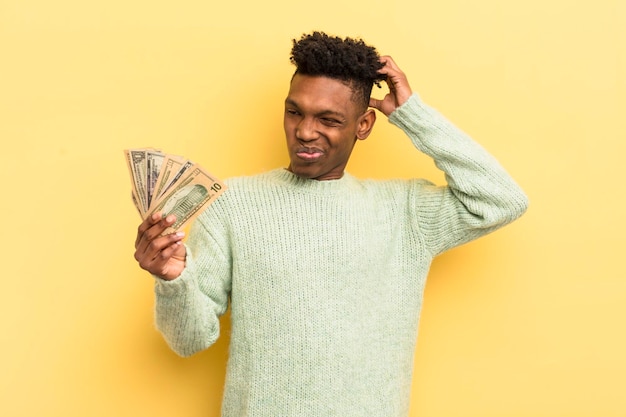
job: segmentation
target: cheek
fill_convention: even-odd
[[[283,126],[285,135],[285,139],[286,137],[287,141],[291,141],[294,135],[293,134],[293,130],[289,124],[288,122],[284,122]]]
[[[339,146],[337,146],[337,152],[344,158],[348,157],[351,153],[353,149],[356,142],[356,141],[351,140],[348,138],[344,138]]]
[[[288,137],[289,136],[293,136],[296,129],[296,122],[287,118],[285,118],[283,122],[283,126],[284,130]]]

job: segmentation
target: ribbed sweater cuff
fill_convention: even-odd
[[[171,280],[165,280],[155,275],[153,275],[155,282],[155,291],[158,295],[168,297],[173,297],[187,292],[195,287],[196,283],[193,277],[192,271],[194,263],[189,249],[187,247],[187,252],[186,267],[178,278]]]
[[[405,130],[411,127],[415,122],[416,116],[421,118],[421,115],[424,111],[426,107],[417,93],[413,93],[406,102],[392,112],[388,117],[389,122]]]

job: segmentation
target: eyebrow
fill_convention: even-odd
[[[314,114],[317,116],[332,116],[345,120],[347,119],[346,115],[340,112],[339,112],[332,110],[326,109],[328,110],[322,110]],[[300,107],[297,102],[292,99],[288,98],[284,101],[286,105],[291,105],[299,109]]]

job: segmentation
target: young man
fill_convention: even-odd
[[[156,323],[170,345],[180,355],[187,356],[209,347],[219,337],[219,318],[226,310],[230,299],[232,326],[230,353],[222,411],[224,417],[271,416],[399,417],[408,415],[413,359],[424,285],[432,259],[444,251],[490,232],[518,218],[527,208],[526,196],[498,163],[477,144],[412,93],[406,77],[390,57],[379,57],[375,49],[358,40],[332,37],[315,32],[294,42],[291,59],[296,68],[285,103],[284,125],[290,161],[289,167],[250,177],[230,179],[228,190],[197,219],[185,245],[181,233],[159,236],[175,219],[156,215],[142,223],[138,231],[135,256],[141,267],[156,276]],[[447,179],[447,186],[437,187],[424,180],[358,180],[344,171],[355,142],[368,138],[376,119],[375,108],[406,133],[417,149],[432,157]],[[382,100],[369,99],[373,84],[385,79],[390,91]]]

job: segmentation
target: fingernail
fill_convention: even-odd
[[[172,215],[170,215],[165,218],[168,223],[170,223],[174,221],[174,216]]]
[[[177,237],[184,237],[185,235],[186,234],[182,231],[179,231],[175,233]]]

